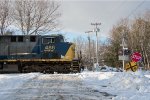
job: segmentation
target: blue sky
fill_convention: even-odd
[[[98,27],[100,28],[100,32],[98,34],[100,39],[104,39],[107,37],[109,37],[109,32],[112,28],[112,26],[118,22],[120,18],[126,18],[132,12],[133,12],[129,18],[131,19],[138,15],[144,13],[146,10],[150,9],[150,1],[148,0],[62,0],[61,2],[61,6],[60,10],[62,14],[61,18],[60,19],[61,24],[60,28],[62,29],[61,32],[61,33],[65,34],[65,35],[69,41],[71,41],[78,36],[87,37],[87,34],[85,34],[86,31],[90,31],[94,29],[94,26],[91,26],[91,23],[99,22],[102,24]],[[90,36],[93,37],[95,36],[95,33],[91,33]],[[142,5],[135,10],[136,7],[142,3]]]

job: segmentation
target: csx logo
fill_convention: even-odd
[[[45,46],[45,47],[44,51],[47,52],[53,52],[55,50],[55,46]]]

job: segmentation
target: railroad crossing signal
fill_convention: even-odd
[[[125,70],[128,71],[130,70],[134,72],[137,71],[138,67],[137,63],[133,61],[128,63],[125,65]]]
[[[123,49],[125,50],[120,49],[118,53],[119,55],[123,55],[124,52],[124,55],[130,55],[131,54],[131,50],[127,49]]]
[[[130,55],[131,51],[132,50],[127,50],[129,49],[125,50],[124,51],[124,55]]]

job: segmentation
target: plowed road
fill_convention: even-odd
[[[76,74],[40,74],[35,77],[29,79],[22,84],[19,88],[10,90],[5,93],[4,92],[5,98],[3,99],[10,100],[110,100],[113,96],[108,94],[108,93],[96,90],[86,86],[85,82],[82,80],[80,75]]]

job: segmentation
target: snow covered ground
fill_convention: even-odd
[[[67,93],[67,91],[72,92],[71,95],[76,95],[80,96],[80,100],[82,100],[81,96],[82,98],[87,93],[82,93],[82,92],[78,85],[83,88],[83,87],[87,88],[83,91],[85,92],[88,88],[95,92],[87,92],[88,96],[92,98],[91,95],[103,94],[103,96],[112,96],[112,98],[110,99],[117,100],[150,100],[150,72],[138,71],[134,73],[135,72],[110,72],[112,71],[106,72],[99,72],[83,71],[85,72],[74,74],[44,74],[38,73],[18,74],[0,74],[0,100],[12,100],[12,98],[17,90],[19,90],[23,97],[25,95],[27,98],[29,94],[27,96],[27,89],[29,90],[32,88],[32,92],[30,92],[30,95],[38,91],[33,90],[34,89],[38,86],[44,87],[41,82],[47,82],[45,86],[49,87],[48,83],[52,86],[47,89],[50,89],[43,92],[42,93],[42,90],[40,94],[50,92],[62,92],[63,91],[57,91],[59,89],[55,89],[54,88],[58,88],[64,91],[63,93]],[[31,82],[37,85],[35,88],[34,84],[31,88],[31,84],[27,84],[32,81]],[[97,99],[96,97],[91,100],[103,100],[101,99]],[[54,79],[61,80],[61,82],[59,81],[54,81]],[[24,86],[28,86],[29,87],[23,89]],[[44,80],[50,80],[48,81],[41,81],[41,79]],[[54,86],[59,84],[59,87]],[[50,100],[57,100],[55,99],[49,99]],[[77,99],[71,99],[74,100],[79,100]],[[78,91],[79,88],[81,92]],[[21,92],[25,90],[26,92]],[[24,94],[22,93],[26,93],[26,95]],[[42,97],[41,99],[38,100],[42,100]],[[59,100],[61,100],[62,99],[57,99]],[[49,90],[51,89],[55,90]],[[28,98],[27,99],[24,100],[28,100]],[[49,100],[47,99],[45,99],[45,100]],[[77,88],[74,87],[79,87]]]

